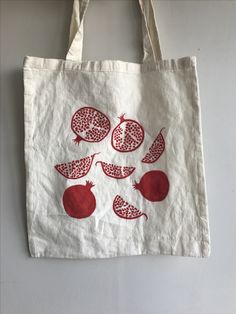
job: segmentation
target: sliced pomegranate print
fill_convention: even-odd
[[[118,179],[122,179],[126,178],[132,174],[135,169],[135,167],[124,166],[120,166],[112,164],[107,163],[102,161],[97,161],[95,165],[99,164],[100,163],[104,173],[108,176],[114,178]]]
[[[135,182],[134,187],[137,190],[139,190],[143,197],[152,202],[160,201],[164,200],[168,193],[169,189],[169,181],[166,174],[162,171],[158,170],[154,170],[148,172],[143,175],[139,183]]]
[[[74,140],[78,145],[80,141],[93,142],[99,142],[106,137],[110,130],[110,121],[103,113],[96,109],[91,107],[83,107],[76,111],[72,118],[71,125],[72,131],[78,136]]]
[[[91,188],[94,186],[92,182],[86,181],[86,185],[75,185],[70,187],[66,189],[63,195],[63,202],[64,208],[67,214],[71,217],[79,219],[85,218],[91,216],[94,211],[96,207],[96,200],[94,195],[91,191]]]
[[[66,178],[71,179],[78,179],[86,175],[89,171],[93,162],[95,155],[100,154],[98,153],[93,153],[95,154],[79,159],[80,160],[75,160],[67,163],[59,164],[55,166],[55,169]]]
[[[118,119],[120,119],[120,123],[115,127],[112,133],[111,143],[113,148],[118,151],[121,152],[130,152],[136,150],[142,143],[144,139],[144,130],[142,126],[137,121],[129,119],[125,119],[125,114],[124,114]]]
[[[113,203],[113,210],[117,216],[121,217],[119,218],[130,219],[136,219],[142,216],[144,216],[147,220],[148,218],[148,216],[132,205],[131,205],[122,198],[121,196],[117,195],[115,196]]]
[[[162,132],[164,129],[163,127],[161,130],[154,141],[149,149],[149,151],[142,160],[143,163],[153,163],[157,161],[165,150],[165,142]]]

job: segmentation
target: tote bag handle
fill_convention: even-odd
[[[143,62],[155,62],[162,59],[158,33],[153,5],[152,0],[138,0],[142,15],[142,24],[143,46]],[[83,41],[84,31],[84,20],[85,14],[89,4],[90,0],[74,0],[73,10],[72,15],[70,29],[70,33],[69,50],[65,59],[80,62],[82,61]]]

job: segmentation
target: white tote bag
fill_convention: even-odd
[[[209,256],[210,252],[208,217],[206,198],[202,147],[199,99],[195,57],[185,57],[180,59],[162,60],[152,0],[139,0],[142,17],[144,60],[141,64],[107,60],[103,61],[82,61],[83,31],[84,16],[90,0],[75,0],[72,18],[70,37],[70,48],[65,60],[26,57],[24,63],[25,109],[25,155],[27,178],[27,213],[29,248],[32,257],[91,258],[100,258],[120,256],[148,254],[164,254],[203,257]]]

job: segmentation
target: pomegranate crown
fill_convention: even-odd
[[[138,183],[135,181],[134,180],[133,188],[136,190],[140,189],[139,188],[139,183]]]
[[[77,137],[74,139],[73,140],[75,143],[76,144],[78,145],[82,140],[82,139],[78,134]]]
[[[122,113],[121,116],[117,117],[121,120],[119,121],[122,122],[125,120],[125,113]]]
[[[89,190],[94,186],[95,186],[92,181],[86,181],[86,186]]]

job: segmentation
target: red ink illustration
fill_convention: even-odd
[[[135,182],[134,187],[135,189],[140,191],[143,197],[152,202],[160,201],[164,200],[168,193],[169,189],[169,182],[166,174],[163,172],[159,170],[154,170],[148,172],[143,175],[139,183]]]
[[[148,218],[148,216],[132,205],[131,205],[122,198],[121,196],[117,195],[116,196],[113,202],[113,210],[117,216],[121,217],[119,218],[130,219],[136,219],[142,216],[144,216],[147,220]]]
[[[101,164],[103,171],[107,176],[118,179],[122,179],[126,178],[132,174],[135,169],[135,167],[121,166],[116,165],[107,163],[102,161],[97,161],[95,165],[96,165],[99,163]]]
[[[125,119],[125,114],[124,114],[118,119],[120,119],[120,123],[115,127],[112,133],[112,137],[111,141],[112,147],[116,150],[120,152],[130,152],[136,150],[142,143],[144,139],[144,130],[143,128],[137,121],[129,119]]]
[[[86,185],[75,185],[70,187],[66,189],[63,195],[63,202],[64,208],[67,214],[71,217],[79,219],[85,218],[91,216],[94,211],[96,207],[96,200],[94,195],[91,191],[91,188],[94,186],[92,182],[86,181]]]
[[[157,161],[165,150],[165,142],[162,132],[164,129],[163,127],[161,130],[154,141],[149,149],[149,151],[142,160],[143,163],[153,163]]]
[[[74,140],[78,145],[80,141],[93,142],[99,142],[105,138],[109,132],[111,127],[109,119],[100,111],[94,108],[90,107],[84,107],[75,112],[72,118],[71,125],[72,131],[78,136]]]
[[[81,159],[72,161],[67,163],[59,164],[55,166],[56,170],[65,177],[69,179],[78,179],[86,175],[89,171],[92,165],[95,155],[100,154],[98,153],[94,153],[93,155],[82,158]]]

